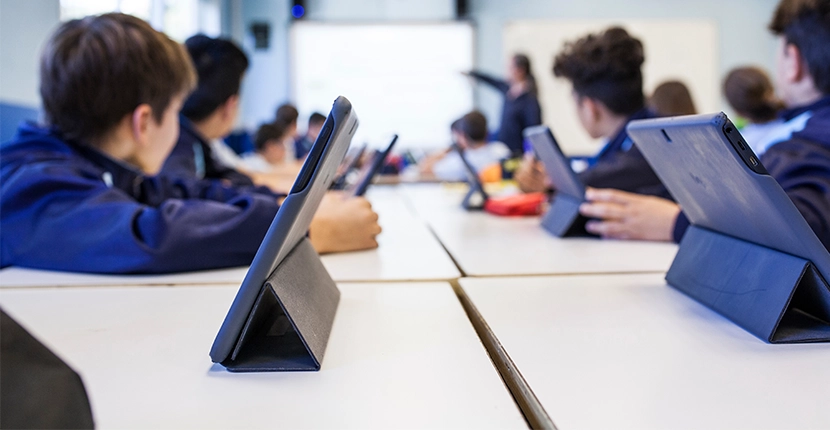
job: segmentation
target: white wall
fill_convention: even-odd
[[[32,108],[40,106],[38,68],[38,62],[43,43],[59,23],[60,6],[58,0],[0,0],[0,102],[19,105]]]

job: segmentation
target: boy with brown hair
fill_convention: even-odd
[[[196,84],[196,77],[186,50],[136,17],[122,14],[107,14],[66,22],[50,38],[41,57],[41,95],[48,125],[44,127],[28,124],[21,127],[15,140],[0,146],[0,266],[15,265],[46,269],[109,273],[157,273],[249,265],[278,208],[278,196],[262,189],[227,187],[219,181],[189,180],[155,176],[175,143],[179,129],[179,114],[183,101]],[[332,214],[332,205],[324,201],[311,227],[310,238],[319,252],[335,251],[344,245],[376,246],[374,238],[380,229],[368,204],[352,209],[347,223]]]

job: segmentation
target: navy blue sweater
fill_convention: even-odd
[[[656,174],[628,135],[624,126],[591,161],[590,166],[578,175],[585,185],[596,188],[611,188],[640,194],[653,195],[671,199],[671,196]],[[635,120],[652,118],[656,115],[647,109],[643,108],[630,116],[626,123]]]
[[[161,172],[164,175],[177,178],[192,179],[219,179],[236,186],[253,186],[252,180],[247,176],[230,167],[225,165],[216,159],[209,144],[201,135],[187,118],[180,115],[180,131],[178,140],[163,166]]]
[[[162,176],[146,177],[131,167],[89,147],[64,140],[52,131],[32,125],[22,125],[16,139],[0,146],[0,226],[0,267],[13,265],[44,269],[106,273],[161,273],[249,265],[278,209],[277,196],[262,188],[230,188],[217,181],[172,179]]]
[[[504,98],[500,127],[497,133],[497,139],[507,145],[515,158],[520,156],[524,153],[523,139],[523,130],[528,127],[541,124],[541,110],[536,96],[529,93],[524,93],[514,98],[509,93],[510,86],[507,82],[486,74],[473,71],[470,76],[482,82],[491,86],[503,94]]]
[[[827,96],[810,105],[784,111],[782,115],[784,120],[788,121],[806,112],[813,112],[803,129],[792,133],[788,139],[774,144],[759,158],[771,176],[775,178],[794,203],[826,248],[830,249],[830,96]],[[674,239],[679,242],[689,225],[689,221],[682,212],[675,223]]]

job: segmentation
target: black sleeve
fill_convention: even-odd
[[[509,91],[509,84],[505,81],[488,74],[483,73],[476,71],[470,71],[469,73],[471,77],[485,84],[489,85],[493,87],[499,91],[505,94]]]

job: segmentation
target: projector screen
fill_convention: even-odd
[[[304,128],[305,121],[312,112],[327,113],[336,97],[342,94],[351,101],[361,122],[353,142],[357,144],[367,143],[373,147],[384,147],[393,133],[400,134],[397,148],[436,148],[449,146],[450,140],[449,127],[454,120],[473,109],[473,86],[460,72],[473,69],[474,34],[472,26],[465,23],[344,24],[300,22],[291,25],[291,47],[293,99],[300,113],[300,129]]]

